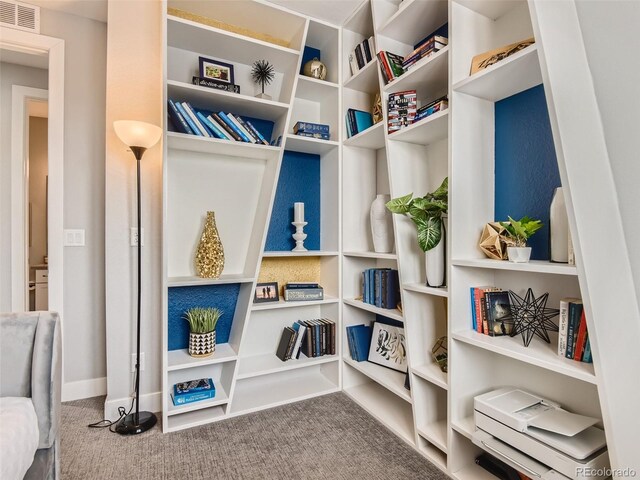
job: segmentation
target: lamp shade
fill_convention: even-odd
[[[114,122],[114,130],[121,141],[129,147],[140,147],[147,149],[155,145],[159,140],[162,133],[162,129],[155,125],[144,122],[131,120],[119,120]]]

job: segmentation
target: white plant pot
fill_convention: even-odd
[[[389,253],[393,251],[394,241],[393,236],[392,213],[386,208],[386,204],[390,199],[390,195],[383,194],[379,194],[371,204],[370,213],[370,219],[374,251],[377,253]]]
[[[216,342],[216,331],[206,333],[190,333],[189,340],[189,346],[188,351],[190,356],[197,357],[207,357],[211,355],[215,352]]]
[[[528,263],[530,259],[531,253],[531,247],[507,247],[508,257],[510,262],[517,263]]]
[[[443,234],[439,243],[432,249],[426,252],[425,251],[426,271],[426,282],[428,286],[435,287],[440,287],[444,285],[445,275],[445,243],[444,228],[443,230]]]

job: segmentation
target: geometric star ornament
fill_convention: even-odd
[[[506,228],[497,222],[486,223],[483,228],[480,239],[478,243],[479,248],[490,258],[498,260],[506,260],[508,255],[507,248],[509,246],[515,246],[515,242],[509,237],[505,236]]]
[[[559,310],[546,307],[549,294],[546,293],[536,298],[531,288],[529,288],[524,298],[521,297],[514,292],[510,290],[509,294],[511,306],[511,315],[513,322],[513,326],[510,334],[512,337],[518,334],[522,336],[524,346],[528,347],[534,335],[539,337],[548,343],[551,343],[548,333],[550,331],[559,332],[558,326],[551,319],[555,317],[559,314]]]

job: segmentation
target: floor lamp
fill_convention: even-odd
[[[139,121],[121,120],[114,122],[114,130],[120,140],[130,148],[136,158],[137,166],[137,230],[138,234],[137,251],[137,327],[136,350],[135,381],[135,413],[129,413],[120,420],[116,426],[115,432],[125,435],[130,435],[142,433],[153,427],[158,420],[152,412],[139,412],[140,358],[141,312],[141,246],[142,242],[141,215],[141,172],[140,167],[141,159],[145,151],[155,145],[160,139],[163,130],[157,126]]]

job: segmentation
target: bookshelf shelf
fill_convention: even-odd
[[[319,357],[306,357],[302,354],[299,359],[292,359],[285,362],[282,361],[272,353],[240,358],[237,379],[242,379],[255,377],[313,366],[339,361],[338,355],[327,355]]]
[[[434,143],[447,137],[448,133],[448,122],[449,108],[429,116],[410,126],[397,131],[389,135],[389,140],[398,141],[422,145],[428,145]]]
[[[433,54],[420,60],[401,76],[384,86],[383,90],[387,93],[414,89],[418,90],[419,95],[422,90],[447,92],[448,81],[449,46],[447,46]]]
[[[369,382],[360,385],[344,389],[345,393],[363,408],[382,423],[393,432],[410,445],[415,446],[413,419],[411,408],[409,404],[385,388],[374,382]]]
[[[419,446],[419,451],[430,461],[437,467],[441,469],[442,471],[447,472],[447,455],[441,450],[429,442],[420,435]]]
[[[334,256],[338,256],[339,252],[335,251],[310,250],[305,252],[283,251],[265,251],[262,258],[284,258],[307,257]]]
[[[403,285],[403,289],[405,290],[437,296],[444,297],[448,297],[449,293],[447,287],[429,287],[429,286],[417,283],[412,283]]]
[[[447,453],[447,420],[441,420],[417,428],[418,434],[440,449],[442,452]]]
[[[214,406],[192,411],[180,413],[179,415],[168,416],[167,421],[166,432],[171,432],[202,425],[226,418],[226,405],[221,406]]]
[[[394,253],[388,253],[366,252],[355,252],[352,251],[348,252],[343,252],[344,257],[370,258],[371,259],[397,260],[397,255]]]
[[[296,95],[299,98],[303,98],[311,101],[318,102],[325,100],[328,95],[337,95],[339,87],[338,84],[325,80],[321,80],[303,75],[299,74]]]
[[[507,261],[489,259],[488,257],[481,259],[456,259],[451,262],[453,266],[480,268],[500,270],[505,270],[517,272],[525,272],[576,276],[578,272],[576,267],[572,265],[533,260],[527,263],[514,263]]]
[[[413,374],[445,390],[449,389],[448,388],[447,373],[441,371],[438,365],[434,363],[427,364],[411,368]]]
[[[343,145],[351,147],[367,148],[377,150],[385,147],[384,122],[380,122],[367,129],[347,139],[343,143]]]
[[[208,285],[218,285],[234,283],[253,283],[256,279],[239,274],[223,274],[222,276],[216,279],[204,278],[193,276],[169,277],[167,283],[167,287],[201,286]]]
[[[458,341],[533,365],[573,378],[593,384],[597,383],[593,365],[564,358],[557,355],[557,348],[556,335],[551,335],[551,345],[534,338],[528,347],[524,347],[519,337],[492,337],[469,330],[453,333],[453,338]]]
[[[469,416],[457,421],[452,421],[452,428],[459,433],[471,440],[473,432],[475,431],[475,425],[473,416]]]
[[[494,20],[502,17],[514,8],[518,3],[517,1],[507,0],[454,0],[459,4],[488,18]]]
[[[171,398],[171,394],[169,392],[168,405],[169,405],[167,415],[170,416],[193,411],[221,405],[228,403],[229,399],[227,393],[221,383],[214,378],[216,393],[214,398],[209,399],[178,406],[173,405],[173,402]]]
[[[229,112],[234,114],[245,115],[266,120],[277,121],[286,114],[289,106],[285,103],[229,92],[173,80],[167,80],[167,96],[174,101],[186,101],[198,107],[210,110]]]
[[[171,371],[192,368],[207,365],[211,365],[219,363],[229,362],[237,360],[237,353],[231,345],[227,343],[216,344],[216,351],[211,357],[203,358],[199,358],[190,356],[187,349],[174,350],[168,351],[168,365],[167,370]]]
[[[431,2],[419,0],[405,0],[400,6],[397,12],[390,17],[378,30],[378,35],[392,38],[399,42],[413,45],[445,23],[448,15],[447,6],[447,2],[441,1],[437,1]]]
[[[325,140],[307,137],[299,136],[292,134],[287,134],[285,138],[285,149],[298,152],[322,155],[331,151],[339,146],[339,142],[331,140]]]
[[[495,480],[495,476],[476,464],[469,464],[469,465],[456,472],[453,473],[454,478],[458,480]]]
[[[367,64],[354,75],[353,75],[344,83],[343,88],[371,94],[374,94],[379,91],[378,68],[378,61],[374,59]]]
[[[412,403],[412,399],[408,390],[404,388],[405,374],[372,363],[367,361],[357,362],[348,356],[342,357],[346,364],[357,370],[388,390],[393,393],[406,402]]]
[[[252,305],[251,310],[254,311],[269,310],[289,308],[295,308],[297,309],[312,306],[328,304],[334,304],[339,302],[338,298],[325,295],[324,300],[300,301],[285,301],[281,299],[277,302],[260,303]]]
[[[453,85],[454,91],[496,102],[526,90],[542,83],[537,46],[533,44],[519,52]]]
[[[359,300],[343,299],[344,304],[348,305],[364,310],[380,315],[399,321],[403,322],[404,321],[403,317],[397,309],[385,309],[379,308],[373,305],[365,303]]]
[[[226,156],[240,157],[249,159],[262,160],[276,160],[280,153],[280,148],[276,147],[224,140],[174,132],[167,132],[167,139],[168,149],[179,150],[203,153],[219,153]]]

